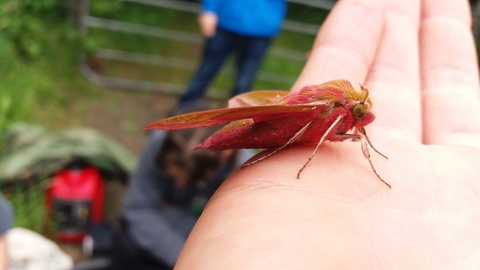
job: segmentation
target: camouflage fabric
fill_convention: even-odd
[[[29,124],[22,123],[13,125],[4,132],[4,148],[0,155],[0,182],[9,182],[35,178],[43,179],[47,177],[68,165],[73,159],[82,159],[96,166],[104,173],[113,175],[122,179],[126,179],[129,173],[133,171],[136,165],[136,159],[133,154],[111,139],[92,129],[76,127],[58,132],[51,132],[42,127]]]

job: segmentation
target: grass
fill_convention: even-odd
[[[0,113],[1,117],[0,132],[9,125],[18,121],[28,121],[45,124],[52,128],[59,128],[70,122],[75,122],[75,114],[65,118],[65,110],[72,108],[81,108],[80,104],[95,96],[91,86],[80,77],[76,69],[76,54],[66,43],[60,35],[62,29],[53,29],[45,34],[52,41],[43,48],[41,57],[33,59],[26,58],[14,49],[14,45],[4,41],[3,48],[0,48],[2,61],[0,68],[1,79],[0,90]]]
[[[41,182],[20,183],[3,187],[3,192],[6,198],[11,204],[14,210],[15,218],[14,217],[13,227],[19,227],[28,228],[39,233],[45,233],[46,208],[44,207],[45,203],[45,192],[48,181],[39,181]]]

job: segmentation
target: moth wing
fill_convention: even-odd
[[[229,149],[256,148],[276,148],[281,146],[288,142],[291,138],[309,122],[315,119],[315,114],[311,113],[297,117],[294,115],[284,115],[270,121],[256,122],[251,119],[245,119],[231,122],[205,140],[204,142],[197,146],[215,151],[221,151]]]
[[[229,108],[240,107],[263,106],[268,104],[273,103],[277,100],[289,94],[289,91],[273,90],[263,90],[259,91],[252,91],[237,95],[229,100],[228,105]]]
[[[227,122],[244,119],[251,118],[255,121],[265,121],[293,114],[300,116],[303,114],[310,114],[313,110],[317,110],[324,105],[326,109],[327,103],[323,104],[312,104],[272,105],[260,106],[240,107],[211,110],[197,112],[179,115],[157,121],[146,126],[145,129],[175,130],[179,129],[201,127],[218,125]]]

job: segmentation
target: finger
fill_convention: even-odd
[[[295,91],[306,85],[318,84],[335,79],[348,79],[354,84],[363,83],[368,70],[374,57],[380,35],[383,22],[383,0],[365,0],[361,1],[351,0],[343,0],[338,2],[329,15],[318,34],[307,62],[301,74],[293,87]]]
[[[420,141],[422,136],[421,123],[421,107],[418,48],[418,30],[420,11],[420,0],[387,0],[385,7],[385,22],[382,36],[376,56],[365,84],[372,90],[372,97],[376,119],[374,123],[369,129],[370,134],[385,137],[398,137]]]
[[[463,144],[480,146],[480,98],[477,61],[473,37],[470,28],[471,18],[467,0],[422,0],[422,14],[420,31],[421,65],[423,95],[424,135],[424,142],[430,144]]]

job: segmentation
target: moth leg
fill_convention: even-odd
[[[380,180],[391,189],[391,185],[384,181],[377,172],[374,166],[370,156],[369,149],[369,143],[367,143],[368,139],[365,139],[363,136],[355,134],[338,134],[337,133],[336,138],[343,139],[357,139],[361,141],[361,145],[362,151],[365,157],[366,157],[370,164],[372,169],[375,174],[379,179]],[[371,147],[378,153],[373,146],[372,147],[370,143],[370,147]],[[379,153],[381,155],[385,157],[385,158],[387,157]]]
[[[303,134],[308,128],[312,123],[314,121],[311,121],[308,123],[292,136],[287,143],[276,149],[270,153],[266,155],[251,162],[245,164],[240,167],[243,168],[244,168],[251,165],[263,160],[271,156],[291,144]]]
[[[299,171],[297,174],[297,179],[299,179],[301,173],[306,167],[313,158],[320,146],[325,140],[328,135],[340,122],[343,118],[343,116],[341,115],[339,115],[332,124],[326,131],[322,136],[316,147],[310,156],[307,161]]]
[[[358,128],[357,128],[359,132],[365,136],[365,138],[372,149],[376,152],[381,156],[388,160],[388,157],[385,155],[379,152],[373,145],[369,139],[366,133],[366,131],[364,127],[360,127]]]

